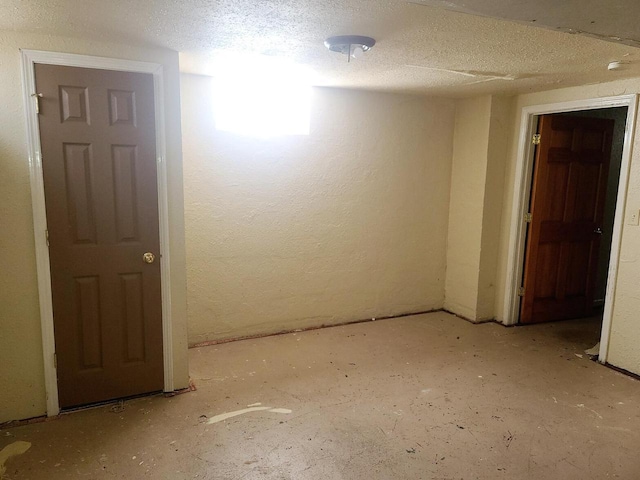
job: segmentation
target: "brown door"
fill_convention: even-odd
[[[521,324],[581,317],[590,315],[592,310],[607,181],[612,144],[613,120],[556,115],[543,115],[539,123],[540,143],[536,151],[530,211],[533,216],[528,230],[524,270],[524,296],[521,307]]]
[[[159,229],[157,195],[153,77],[146,74],[46,65],[35,65],[37,92],[41,94],[39,118],[51,268],[52,293],[60,407],[68,407],[161,390],[163,386],[161,299],[159,258],[145,264],[144,253],[159,254]]]

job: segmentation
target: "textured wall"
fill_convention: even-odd
[[[182,81],[183,130],[188,279],[189,341],[194,342],[268,332],[439,308],[443,305],[448,202],[454,109],[453,101],[410,96],[327,89],[314,89],[310,135],[259,140],[214,130],[211,106],[211,78],[183,74]]]
[[[498,256],[498,249],[506,157],[511,118],[511,101],[508,97],[482,96],[457,101],[453,153],[447,252],[447,271],[445,285],[445,309],[471,320],[478,321],[493,319],[495,315],[495,284]]]
[[[496,295],[496,283],[499,255],[500,233],[506,165],[508,160],[509,142],[511,134],[514,102],[512,97],[506,97],[492,96],[490,117],[489,140],[487,156],[487,165],[483,205],[482,228],[482,236],[480,250],[480,270],[478,280],[478,298],[476,316],[477,320],[495,319],[497,307],[495,303]]]
[[[447,253],[446,257],[447,265],[445,293],[445,309],[469,319],[476,320],[481,247],[484,193],[487,169],[487,157],[489,137],[491,106],[491,95],[457,101],[456,110],[450,200]]]
[[[162,63],[165,68],[165,97],[167,117],[166,123],[170,209],[171,223],[170,227],[172,262],[172,310],[174,321],[174,343],[176,388],[185,387],[188,381],[186,341],[186,284],[184,264],[184,232],[183,221],[178,58],[176,52],[137,48],[94,42],[80,42],[70,38],[0,32],[0,149],[0,422],[46,414],[41,332],[35,259],[34,237],[21,77],[20,48],[106,56]]]
[[[630,169],[630,176],[624,209],[624,221],[621,244],[621,253],[615,290],[614,298],[606,300],[614,302],[613,318],[608,361],[612,364],[640,375],[640,321],[638,315],[640,308],[640,296],[637,289],[640,284],[640,227],[628,224],[631,213],[640,210],[640,138],[637,124],[633,143],[633,152]],[[510,221],[514,194],[513,190],[521,109],[527,106],[627,94],[640,92],[640,79],[633,79],[589,86],[569,88],[518,96],[513,125],[512,143],[507,167],[500,247],[500,260],[498,272],[498,281],[497,304],[502,307],[504,302]],[[499,319],[504,321],[503,308],[499,308]]]

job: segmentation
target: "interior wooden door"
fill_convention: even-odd
[[[60,407],[70,407],[161,390],[163,386],[163,360],[161,294],[159,255],[159,233],[153,76],[146,74],[37,64],[35,70],[37,91],[40,95],[39,116],[50,259],[57,368]]]
[[[530,210],[532,216],[527,235],[523,285],[524,293],[521,305],[520,323],[531,323],[588,316],[592,313],[597,264],[612,143],[613,120],[560,115],[543,115],[539,121],[540,142],[536,150]]]

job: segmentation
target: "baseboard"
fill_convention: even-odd
[[[59,418],[59,415],[49,417],[45,415],[19,420],[12,420],[0,423],[0,430],[38,423],[40,423],[52,420]]]
[[[449,314],[466,321],[473,324],[493,323],[497,323],[501,325],[505,325],[503,323],[498,321],[494,318],[488,319],[473,320],[464,316],[451,311],[446,309],[442,309],[441,311],[442,311]]]
[[[609,363],[605,363],[601,365],[603,365],[617,372],[622,374],[633,378],[640,381],[640,375],[622,368],[616,366]],[[597,358],[596,356],[596,360],[597,362]]]
[[[442,309],[432,309],[423,311],[411,312],[393,315],[355,320],[342,322],[334,324],[314,326],[297,329],[288,329],[275,332],[255,334],[229,338],[203,341],[199,342],[189,343],[189,348],[196,348],[233,342],[274,336],[300,332],[316,330],[326,328],[336,327],[356,324],[377,321],[395,319],[404,317],[445,311]]]

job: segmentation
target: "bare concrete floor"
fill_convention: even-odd
[[[155,397],[128,401],[119,413],[109,406],[74,413],[53,421],[0,431],[0,448],[19,440],[32,442],[31,449],[7,461],[5,479],[136,478],[173,479],[571,479],[640,479],[640,382],[591,361],[582,352],[598,341],[598,320],[583,320],[508,329],[495,324],[473,325],[443,312],[425,315],[298,333],[190,350],[191,369],[198,391],[172,398]],[[285,409],[280,411],[256,410],[213,423],[220,414],[246,409],[248,405]]]

